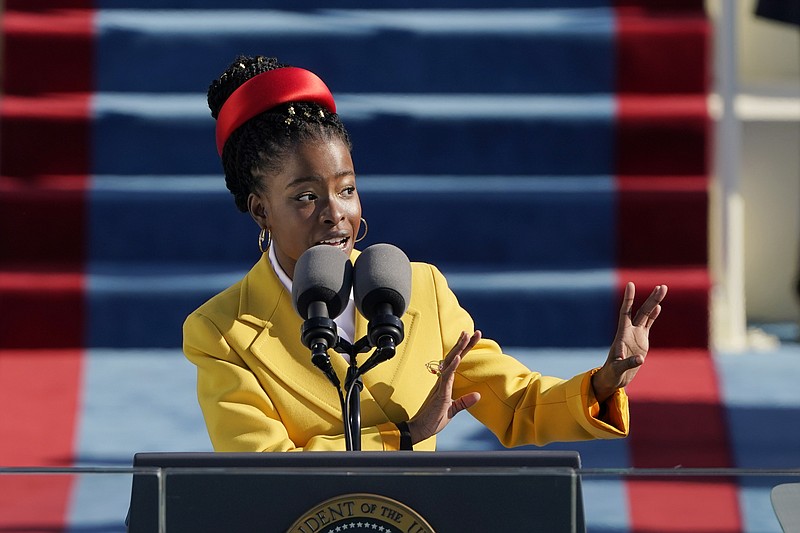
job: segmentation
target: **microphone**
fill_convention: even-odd
[[[404,339],[404,328],[400,317],[406,312],[411,292],[411,267],[408,257],[398,248],[389,244],[375,244],[365,249],[357,259],[354,268],[353,285],[356,307],[369,322],[367,338],[371,346],[376,347],[376,352],[361,366],[361,374],[395,355],[396,347]]]
[[[338,339],[337,327],[333,320],[343,312],[347,305],[352,284],[353,266],[346,254],[338,248],[325,245],[318,245],[310,248],[301,255],[296,264],[292,288],[293,307],[304,320],[301,330],[301,339],[304,345],[311,350],[313,364],[322,370],[331,382],[338,388],[340,383],[332,367],[327,350],[337,345]]]

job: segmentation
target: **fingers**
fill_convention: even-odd
[[[646,328],[650,327],[661,312],[661,308],[660,304],[666,296],[668,288],[666,285],[657,285],[642,305],[632,320],[631,317],[635,294],[635,287],[632,282],[628,282],[626,286],[620,311],[619,326],[623,327],[629,319],[634,326],[642,326]]]
[[[462,331],[454,347],[448,353],[445,357],[441,370],[442,374],[448,374],[454,372],[463,357],[478,343],[481,338],[481,332],[477,329],[470,337],[466,332]]]
[[[634,300],[635,292],[635,286],[632,282],[628,282],[626,285],[620,309],[619,324],[620,327],[624,326],[630,318]]]
[[[661,311],[661,307],[660,305],[656,305],[656,306],[652,312],[647,316],[647,319],[645,325],[646,328],[649,329],[659,315]]]
[[[482,336],[481,330],[476,330],[469,338],[467,344],[463,349],[460,355],[462,358],[470,351],[475,347],[480,340]],[[466,335],[466,333],[463,334]]]
[[[641,366],[644,362],[645,357],[641,355],[635,355],[624,359],[620,361],[620,366],[624,367],[621,373],[634,368]]]
[[[448,410],[447,416],[452,419],[458,413],[475,405],[480,399],[480,393],[473,392],[459,398],[452,402],[452,403]]]
[[[419,410],[409,421],[409,429],[417,442],[436,434],[443,429],[456,414],[475,405],[480,399],[480,394],[475,391],[452,401],[453,386],[455,379],[455,372],[463,357],[481,340],[481,331],[475,331],[472,335],[462,332],[453,347],[441,361],[433,362],[438,370],[439,378],[432,388]]]
[[[635,326],[643,326],[646,328],[650,328],[661,311],[660,303],[667,294],[667,285],[657,285],[647,299],[642,305],[632,323]]]

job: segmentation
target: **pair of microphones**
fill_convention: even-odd
[[[292,288],[293,306],[304,321],[301,331],[301,340],[311,351],[312,362],[321,369],[333,384],[339,388],[339,381],[330,363],[328,349],[333,348],[350,356],[352,365],[357,354],[375,348],[375,352],[359,367],[358,376],[394,356],[396,348],[405,337],[401,318],[407,309],[411,291],[411,265],[405,253],[395,246],[383,243],[369,246],[359,255],[354,265],[341,249],[326,245],[317,245],[304,252],[296,263]],[[368,331],[366,336],[352,344],[339,337],[334,319],[340,315],[348,305],[352,289],[357,310],[368,320]]]

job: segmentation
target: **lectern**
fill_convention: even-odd
[[[580,482],[576,470],[581,466],[578,452],[544,451],[463,452],[361,452],[243,453],[137,453],[134,458],[134,467],[148,467],[149,474],[134,473],[129,521],[130,533],[221,531],[230,532],[258,532],[325,533],[369,531],[375,533],[452,533],[506,531],[581,533],[585,530]]]

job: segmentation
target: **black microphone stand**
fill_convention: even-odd
[[[311,349],[312,361],[326,376],[337,390],[343,414],[344,436],[347,451],[361,451],[361,422],[360,395],[363,389],[362,375],[379,364],[393,357],[396,351],[396,344],[402,341],[404,334],[402,320],[386,311],[374,318],[368,325],[369,333],[353,344],[338,337],[336,323],[327,316],[327,309],[322,302],[315,302],[314,317],[305,321],[301,329],[302,342]],[[349,364],[344,385],[345,395],[343,397],[340,382],[332,366],[327,351],[332,346],[337,352],[349,355]],[[373,346],[376,350],[360,367],[357,361],[357,354],[368,352]]]
[[[361,426],[360,394],[363,389],[363,384],[357,361],[357,354],[367,352],[370,348],[368,338],[364,337],[353,344],[339,337],[335,348],[336,352],[347,354],[350,358],[344,386],[346,393],[343,416],[346,446],[347,451],[361,451],[361,445],[360,436]]]

